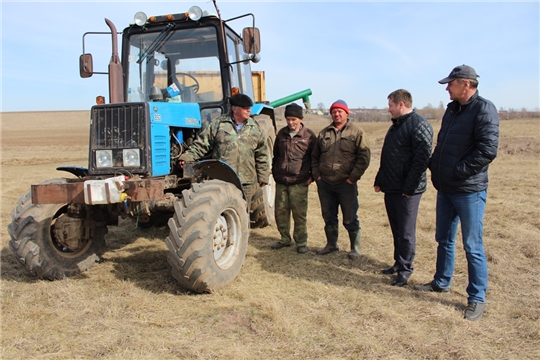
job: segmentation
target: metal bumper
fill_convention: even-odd
[[[84,188],[84,181],[71,182],[59,184],[47,184],[31,185],[32,204],[56,204],[79,203],[85,203]],[[163,180],[149,179],[141,180],[129,180],[124,182],[125,193],[130,197],[130,201],[134,202],[154,200],[161,200],[165,198],[164,193],[165,184]]]

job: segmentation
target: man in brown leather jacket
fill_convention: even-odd
[[[303,112],[300,106],[293,103],[285,107],[285,114],[287,125],[278,132],[273,150],[274,154],[272,166],[272,173],[276,183],[275,212],[276,224],[281,236],[280,241],[272,245],[271,249],[279,249],[291,246],[290,223],[291,212],[294,220],[293,236],[299,255],[308,252],[307,243],[308,238],[306,220],[308,204],[308,186],[313,180],[311,173],[311,155],[316,139],[315,133],[303,124]]]
[[[325,223],[325,231],[327,243],[323,249],[317,250],[317,254],[324,255],[339,250],[337,243],[338,239],[338,208],[341,207],[343,218],[343,224],[349,234],[351,250],[347,256],[352,260],[360,258],[359,250],[361,237],[360,224],[357,213],[359,207],[357,182],[370,164],[370,149],[364,131],[355,123],[348,119],[350,111],[344,100],[338,100],[331,105],[330,110],[333,122],[319,133],[312,155],[312,176],[316,180],[323,218]]]

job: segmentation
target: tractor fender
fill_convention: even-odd
[[[243,189],[241,181],[237,174],[230,165],[223,161],[215,159],[208,159],[200,161],[193,165],[192,170],[193,172],[190,176],[195,179],[199,182],[203,180],[212,179],[221,180],[232,184],[239,189],[242,193],[245,200],[245,195]]]
[[[56,168],[57,171],[65,171],[70,173],[78,177],[79,178],[83,178],[87,176],[88,176],[88,169],[83,167],[77,166],[61,166]]]
[[[258,115],[265,115],[269,116],[272,120],[272,124],[275,130],[277,129],[274,108],[270,106],[263,103],[255,103],[251,108],[251,115],[249,116],[255,117]]]

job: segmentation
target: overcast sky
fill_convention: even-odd
[[[246,13],[253,13],[261,33],[261,62],[252,66],[253,70],[265,70],[267,98],[271,101],[308,88],[312,89],[311,103],[314,108],[321,102],[327,108],[337,99],[344,99],[350,107],[385,108],[387,95],[394,90],[404,88],[412,92],[415,107],[446,105],[449,100],[445,87],[436,82],[448,75],[453,67],[464,64],[474,67],[480,76],[479,93],[494,102],[496,108],[537,110],[540,106],[540,6],[538,1],[520,2],[333,2],[233,1],[217,0],[218,6],[224,20]],[[68,2],[16,2],[2,0],[2,96],[1,111],[89,110],[98,94],[108,96],[107,77],[99,74],[85,80],[79,77],[78,63],[82,50],[82,37],[85,32],[108,32],[104,18],[110,19],[120,32],[131,23],[136,12],[143,11],[150,15],[185,12],[192,4],[214,13],[213,1],[140,2],[136,1],[86,2],[73,0]],[[94,54],[94,71],[106,71],[111,51],[110,36],[103,36],[102,41],[85,50]],[[238,32],[247,24],[240,21],[233,25]]]

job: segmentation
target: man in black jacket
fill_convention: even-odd
[[[468,265],[468,303],[463,316],[469,320],[477,320],[482,317],[485,307],[485,300],[488,284],[488,269],[483,243],[483,220],[488,184],[488,167],[497,155],[499,132],[499,121],[497,109],[492,102],[479,96],[477,89],[478,75],[472,67],[465,65],[454,67],[449,76],[438,82],[447,85],[446,89],[452,101],[448,105],[443,118],[435,149],[430,161],[429,167],[432,175],[432,183],[437,190],[436,223],[436,240],[438,244],[436,270],[433,281],[427,284],[414,286],[417,291],[449,292],[454,269],[455,243],[458,221],[461,222],[461,232]]]
[[[432,148],[433,130],[430,123],[412,109],[412,96],[407,90],[399,89],[388,95],[388,110],[392,116],[392,124],[385,137],[381,154],[380,167],[376,176],[374,184],[375,192],[383,192],[386,209],[393,237],[394,249],[394,265],[383,269],[381,273],[388,274],[398,273],[391,284],[395,286],[405,286],[412,272],[416,246],[416,222],[419,205],[422,195],[426,190],[427,178],[426,173]]]

